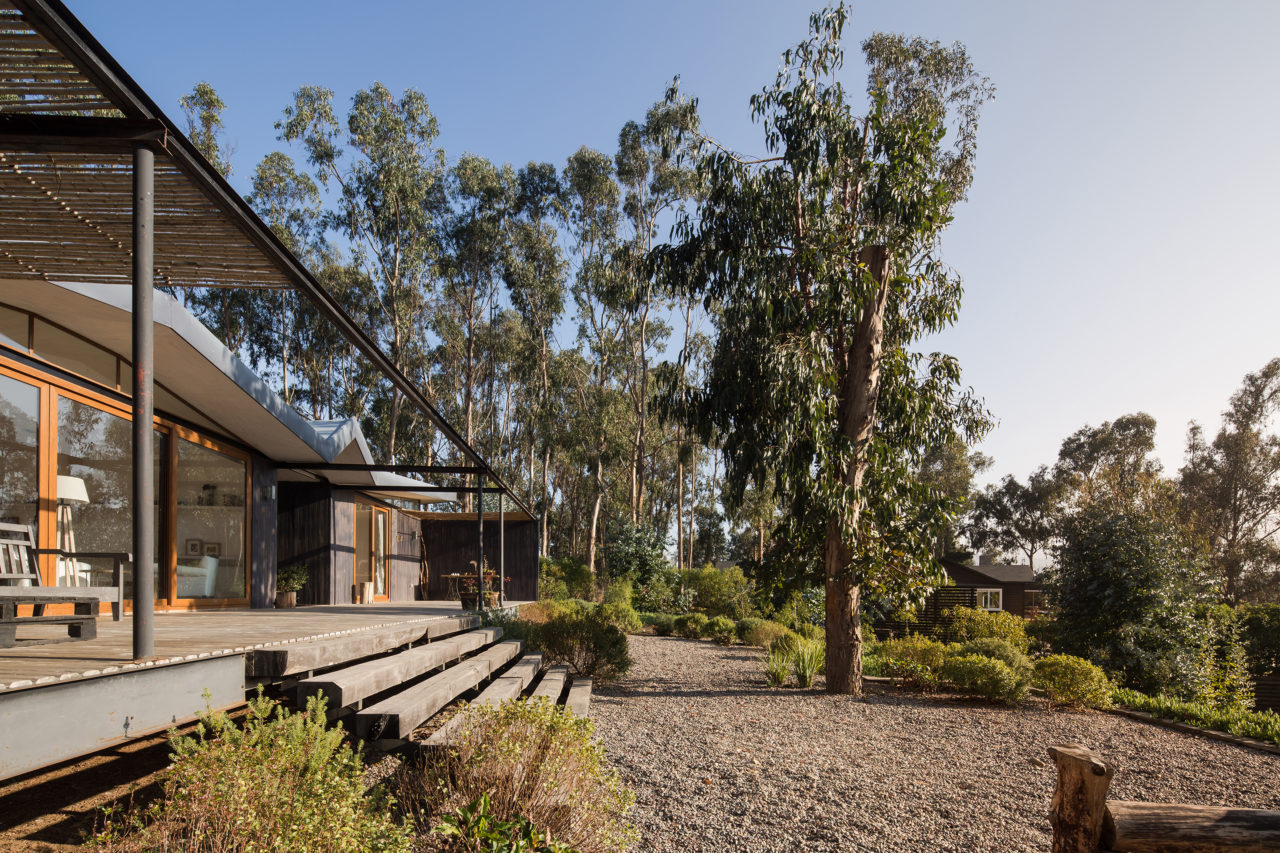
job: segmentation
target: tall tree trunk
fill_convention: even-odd
[[[869,270],[879,286],[874,299],[864,306],[851,343],[844,354],[845,370],[840,392],[839,428],[842,436],[853,441],[854,455],[843,477],[853,496],[847,515],[833,514],[828,520],[825,537],[824,566],[826,601],[826,675],[828,692],[860,696],[862,688],[860,589],[850,574],[851,553],[846,543],[858,540],[863,485],[866,469],[866,450],[874,431],[876,405],[880,384],[885,312],[889,291],[889,254],[886,247],[876,246],[863,250],[859,259]]]
[[[676,511],[677,529],[677,569],[683,568],[684,514],[684,484],[683,463],[678,458],[677,465],[677,507]]]
[[[697,448],[695,444],[691,457],[691,479],[689,501],[688,532],[686,539],[687,552],[688,556],[687,565],[691,570],[694,566],[693,555],[694,529],[694,518],[697,501],[698,463]]]
[[[542,468],[542,495],[540,527],[540,556],[549,557],[549,551],[547,519],[549,512],[549,470],[551,459],[551,447],[549,441],[544,441]]]

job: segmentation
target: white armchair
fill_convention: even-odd
[[[218,563],[218,558],[211,556],[202,556],[197,563],[184,565],[181,561],[177,567],[177,598],[208,598],[213,597],[217,577]]]

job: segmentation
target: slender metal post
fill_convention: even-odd
[[[154,153],[142,144],[133,149],[132,332],[133,381],[132,410],[133,485],[132,491],[133,541],[133,659],[145,659],[154,656],[154,591],[155,555],[153,426],[154,400],[153,273],[154,251]]]
[[[477,609],[483,609],[484,591],[484,546],[483,501],[484,478],[482,474],[476,474],[477,535],[477,542],[478,552],[477,565],[479,594],[477,600]]]
[[[499,573],[499,606],[505,606],[505,518],[504,514],[505,492],[499,492],[498,520],[499,524],[499,555],[498,559]]]

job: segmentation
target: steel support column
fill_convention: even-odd
[[[144,659],[154,656],[155,505],[153,440],[154,386],[153,268],[154,254],[154,153],[143,144],[133,148],[132,356],[133,363],[132,418],[133,480],[132,488],[133,548],[133,658]]]
[[[498,558],[499,576],[499,606],[505,606],[505,521],[504,513],[505,493],[500,492],[499,497],[498,519],[499,527],[499,554]]]
[[[484,529],[483,508],[484,474],[476,474],[477,537],[478,554],[477,563],[477,575],[479,595],[477,601],[478,609],[483,609],[484,595]]]

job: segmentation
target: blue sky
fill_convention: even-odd
[[[1216,428],[1220,412],[1244,375],[1280,354],[1280,297],[1274,261],[1280,192],[1280,113],[1273,109],[1280,73],[1274,50],[1280,4],[1269,2],[982,2],[889,0],[855,3],[847,31],[847,85],[863,85],[856,44],[871,31],[885,30],[962,43],[998,92],[984,113],[975,186],[944,241],[944,255],[967,282],[960,324],[930,344],[958,355],[970,382],[1000,421],[981,449],[997,460],[991,476],[1026,473],[1054,459],[1062,438],[1082,426],[1143,409],[1158,419],[1158,454],[1171,472],[1180,466],[1188,420]],[[750,153],[763,149],[745,103],[776,71],[780,52],[803,37],[812,5],[799,2],[498,3],[298,2],[198,4],[70,0],[69,6],[172,118],[181,116],[176,99],[204,79],[228,102],[225,120],[235,149],[233,183],[244,193],[256,161],[277,147],[272,125],[299,84],[332,87],[341,102],[376,79],[396,91],[412,86],[424,92],[441,125],[441,143],[452,158],[468,150],[498,161],[563,160],[582,144],[612,152],[622,123],[640,118],[675,73],[700,101],[705,129],[727,144]]]

